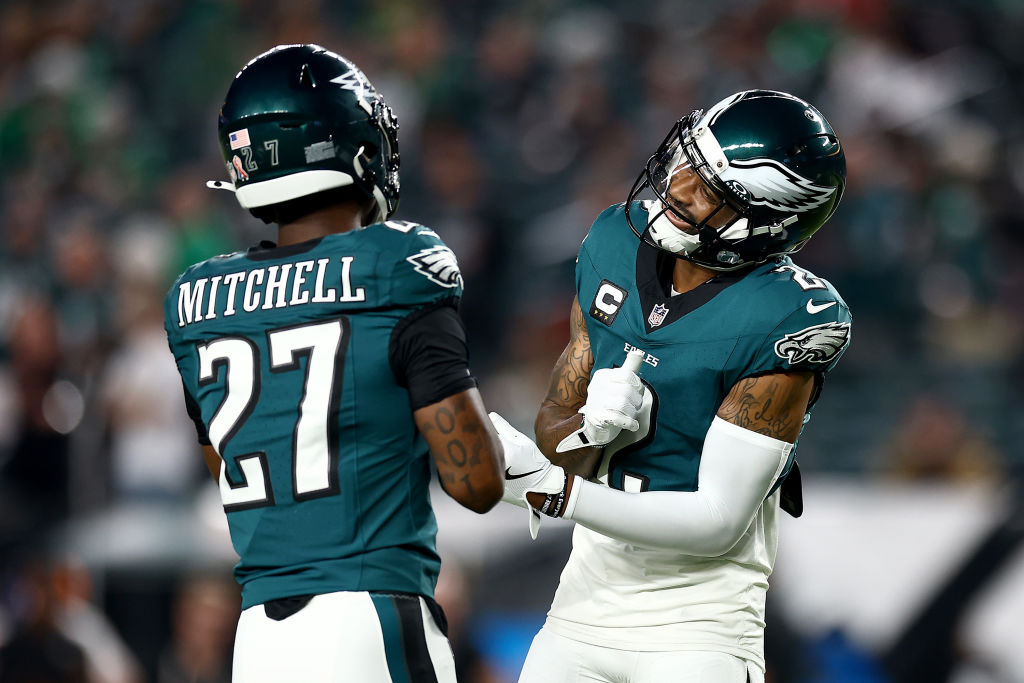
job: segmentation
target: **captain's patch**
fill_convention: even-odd
[[[830,322],[809,327],[785,336],[774,345],[775,353],[781,358],[787,359],[790,365],[795,365],[803,362],[826,363],[836,358],[850,342],[851,328],[849,323]]]
[[[628,292],[607,280],[602,280],[589,310],[589,315],[596,320],[608,326],[612,325],[628,295]]]

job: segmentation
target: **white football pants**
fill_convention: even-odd
[[[552,633],[543,627],[533,641],[519,679],[520,683],[764,683],[764,674],[754,663],[725,653],[709,651],[639,651],[621,650],[583,643]]]
[[[362,592],[338,592],[315,596],[302,609],[279,621],[267,616],[263,604],[243,610],[237,626],[233,662],[233,683],[283,683],[300,681],[304,683],[455,683],[454,662],[450,644],[436,623],[423,598],[416,596],[399,596]]]

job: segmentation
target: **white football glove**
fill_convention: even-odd
[[[586,404],[578,411],[584,417],[581,429],[581,440],[585,446],[605,446],[616,438],[622,430],[636,431],[639,427],[637,416],[643,404],[644,387],[636,372],[626,367],[598,369],[593,375],[587,389],[588,395]]]
[[[525,508],[530,512],[529,525],[531,537],[536,539],[540,523],[540,513],[527,503],[526,493],[543,493],[547,498],[541,512],[553,517],[559,517],[564,510],[567,475],[564,470],[547,459],[532,440],[515,429],[497,413],[491,412],[489,416],[502,444],[506,463],[503,501]]]

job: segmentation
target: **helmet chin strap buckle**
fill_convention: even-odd
[[[742,259],[736,252],[727,250],[722,250],[718,252],[717,257],[716,257],[719,263],[731,266],[735,266],[741,263]]]
[[[751,236],[761,235],[766,233],[775,236],[785,232],[786,227],[798,221],[798,215],[792,215],[784,219],[762,226],[755,228],[751,231]]]
[[[235,194],[236,190],[233,184],[226,181],[220,181],[210,180],[206,182],[206,186],[211,189],[217,189],[229,191]]]

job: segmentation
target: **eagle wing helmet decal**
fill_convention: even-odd
[[[760,158],[748,160],[733,160],[719,177],[751,204],[763,206],[783,212],[790,211],[804,212],[822,205],[834,194],[835,188],[820,186],[797,174],[783,164],[769,158]]]
[[[371,102],[377,95],[376,91],[365,75],[358,68],[352,67],[346,72],[330,80],[330,82],[338,85],[344,89],[353,92],[356,97],[359,104],[367,113],[372,115],[373,111]]]
[[[412,265],[416,271],[442,287],[450,288],[463,285],[463,281],[456,257],[453,251],[447,247],[438,245],[424,249],[406,259]]]
[[[794,333],[786,335],[774,345],[777,356],[788,359],[790,365],[795,365],[802,362],[825,363],[835,359],[850,342],[850,324],[831,322],[809,327]]]

